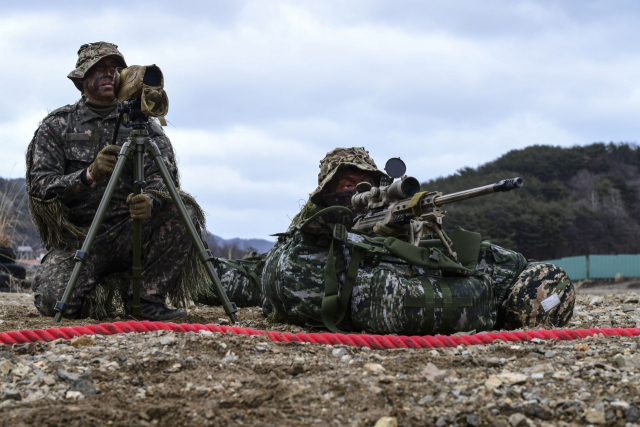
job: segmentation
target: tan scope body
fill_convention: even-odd
[[[354,195],[351,200],[353,206],[358,209],[362,209],[366,208],[373,209],[384,206],[392,202],[409,198],[416,194],[420,188],[420,183],[415,177],[405,177],[400,180],[393,182],[390,186],[373,187],[368,183],[364,182],[360,183],[356,186],[357,194]]]

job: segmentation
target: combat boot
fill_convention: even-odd
[[[155,303],[141,299],[140,304],[140,320],[161,321],[165,321],[173,319],[185,317],[187,314],[184,309],[171,309],[160,303]],[[125,317],[131,318],[132,297],[129,297],[125,306]]]

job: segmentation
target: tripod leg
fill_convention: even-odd
[[[208,274],[213,282],[216,294],[223,304],[223,308],[233,324],[237,323],[237,318],[235,314],[237,310],[235,303],[230,302],[224,290],[211,261],[213,257],[210,251],[205,248],[195,227],[192,222],[169,173],[163,161],[160,151],[157,146],[152,140],[148,139],[146,143],[147,151],[153,160],[160,173],[164,183],[168,190],[194,245],[196,246],[200,260],[204,265]]]
[[[132,287],[133,293],[131,314],[136,320],[140,320],[140,286],[142,271],[141,255],[142,249],[141,219],[133,219],[133,249],[132,272]],[[135,195],[142,193],[142,189],[146,186],[144,179],[143,153],[144,147],[143,142],[138,143],[138,138],[143,139],[137,136],[134,151],[134,182],[133,191]]]
[[[74,258],[76,262],[75,266],[64,293],[61,301],[57,301],[54,310],[57,312],[54,318],[54,322],[59,322],[67,310],[67,306],[80,275],[82,269],[89,256],[89,251],[97,234],[115,189],[130,154],[131,141],[127,141],[122,148],[117,162],[106,189],[84,241],[80,250],[76,251]]]

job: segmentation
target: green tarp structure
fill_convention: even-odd
[[[559,266],[564,269],[572,280],[579,280],[601,278],[634,277],[640,277],[640,255],[631,255],[624,254],[620,255],[596,255],[569,257],[553,260],[545,261]]]

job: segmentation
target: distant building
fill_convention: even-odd
[[[22,260],[25,259],[33,259],[34,255],[32,247],[28,246],[19,246],[17,250],[18,259]]]

